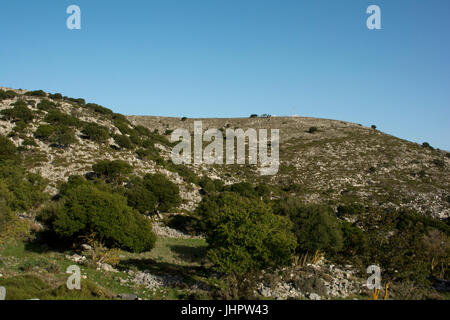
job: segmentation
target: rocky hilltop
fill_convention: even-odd
[[[196,171],[202,174],[219,177],[225,180],[259,182],[291,189],[299,197],[310,203],[328,201],[333,204],[360,199],[371,205],[414,209],[424,214],[439,218],[448,218],[450,213],[450,160],[448,152],[435,149],[425,143],[424,145],[403,140],[375,129],[352,123],[333,120],[299,117],[234,118],[222,119],[191,119],[139,116],[128,116],[132,123],[145,126],[163,133],[169,133],[178,128],[185,128],[193,132],[193,121],[202,121],[204,131],[213,128],[224,131],[228,128],[280,129],[280,166],[278,174],[270,177],[260,177],[256,166],[225,166],[193,167]]]

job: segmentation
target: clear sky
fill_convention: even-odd
[[[380,130],[405,139],[421,143],[426,141],[435,147],[450,150],[450,0],[371,0],[163,0],[157,1],[55,0],[25,1],[2,1],[0,8],[0,85],[15,88],[38,89],[86,99],[125,114],[200,117],[246,117],[251,114],[298,115],[351,121],[369,126],[375,123]],[[66,26],[66,8],[72,4],[80,5],[82,15],[82,30],[68,30]],[[382,30],[368,30],[366,26],[366,9],[371,4],[380,5],[382,15]]]

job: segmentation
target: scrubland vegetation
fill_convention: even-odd
[[[275,182],[245,179],[248,173],[244,167],[237,168],[241,181],[226,181],[230,174],[224,171],[222,179],[198,174],[194,168],[173,164],[162,151],[174,145],[156,129],[134,124],[125,117],[99,105],[42,91],[17,92],[0,90],[0,100],[9,105],[1,110],[2,124],[14,124],[7,135],[0,135],[0,274],[0,285],[8,288],[8,299],[115,299],[119,293],[135,293],[146,299],[223,298],[266,298],[256,286],[262,281],[275,288],[290,273],[289,284],[299,290],[320,291],[324,298],[339,298],[327,294],[318,271],[310,268],[325,262],[334,265],[352,265],[358,281],[364,283],[366,266],[378,264],[383,272],[383,281],[392,285],[392,298],[405,299],[446,298],[445,294],[432,288],[437,281],[449,281],[450,243],[450,227],[448,219],[441,219],[407,208],[375,205],[349,188],[334,200],[326,199],[326,194],[333,191],[323,191],[323,201],[306,201],[300,197],[310,186],[286,179]],[[80,171],[67,174],[63,181],[51,181],[32,168],[46,162],[47,155],[53,160],[75,148],[84,148],[87,142],[102,152],[111,152],[114,159],[95,159],[80,165]],[[69,291],[65,286],[65,268],[74,262],[69,259],[75,252],[86,258],[81,263],[84,277],[81,291]],[[153,291],[130,276],[147,275],[146,270],[155,274],[163,284]],[[193,210],[181,209],[185,202],[182,193],[192,189],[198,193],[200,199]],[[179,238],[157,236],[154,225],[162,221],[166,227],[184,234]],[[438,152],[431,165],[442,170],[447,170],[447,161]],[[314,138],[325,132],[322,128],[312,126],[304,132]],[[351,294],[360,299],[370,298],[372,293],[362,289]],[[157,169],[143,173],[136,163],[143,163]],[[105,263],[114,267],[116,272],[108,272],[99,268]],[[375,176],[379,169],[372,165],[366,172]],[[88,114],[100,121],[90,121],[79,114]],[[424,144],[422,148],[428,152],[437,152]],[[73,111],[69,112],[61,106],[71,106]],[[425,171],[419,178],[428,178]],[[284,163],[281,172],[288,170]],[[92,249],[83,249],[86,243]],[[384,188],[390,196],[395,194]]]

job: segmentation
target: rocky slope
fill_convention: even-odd
[[[131,124],[144,126],[170,139],[170,133],[177,128],[186,128],[192,132],[194,120],[201,120],[204,131],[213,127],[225,132],[226,128],[280,129],[280,167],[277,175],[269,176],[259,176],[258,165],[212,165],[190,166],[197,174],[221,179],[227,182],[246,181],[288,188],[299,197],[308,202],[327,202],[337,205],[343,202],[361,201],[369,205],[412,208],[424,214],[440,218],[448,218],[450,214],[450,183],[449,174],[450,162],[449,153],[397,138],[377,130],[352,123],[323,119],[295,117],[208,119],[187,119],[162,117],[128,116]],[[59,184],[72,174],[84,174],[90,171],[92,163],[104,159],[122,159],[133,165],[137,174],[159,171],[164,173],[180,185],[185,202],[182,209],[193,210],[201,198],[196,185],[185,181],[175,172],[170,171],[151,160],[143,160],[132,150],[117,148],[113,137],[104,145],[82,138],[81,130],[76,130],[77,142],[64,149],[51,147],[49,143],[35,139],[37,147],[28,147],[27,155],[30,169],[50,180],[49,191],[55,193]],[[82,121],[96,123],[108,128],[111,135],[120,134],[112,119],[98,113],[81,108],[79,104],[66,99],[60,100],[47,97],[25,96],[27,103],[37,117],[19,134],[12,134],[16,123],[4,119],[0,120],[0,134],[9,135],[17,146],[22,146],[25,137],[32,138],[38,126],[44,123],[46,112],[36,109],[37,104],[45,99],[55,103],[60,111],[76,117]],[[161,156],[167,161],[170,157],[171,147],[156,143]],[[0,101],[0,110],[8,109],[22,96]],[[315,133],[308,132],[311,127],[318,128]],[[12,90],[23,95],[27,90]]]
[[[367,204],[378,206],[391,206],[415,209],[419,212],[439,218],[448,218],[450,214],[450,179],[449,170],[450,160],[448,152],[436,149],[400,139],[377,130],[352,123],[332,120],[297,117],[284,117],[233,119],[188,119],[183,121],[179,118],[130,116],[130,122],[152,128],[156,128],[161,132],[170,132],[178,128],[186,128],[192,132],[194,120],[202,120],[203,131],[213,128],[225,131],[226,128],[280,129],[280,167],[277,175],[264,177],[260,176],[256,166],[244,165],[203,166],[194,167],[197,172],[211,176],[217,176],[225,180],[258,182],[283,187],[293,186],[292,191],[307,202],[322,202],[327,201],[334,205],[343,202],[362,201]],[[311,127],[318,128],[315,133],[308,132]]]

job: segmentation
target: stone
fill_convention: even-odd
[[[75,254],[71,256],[70,255],[66,255],[65,258],[74,262],[79,263],[86,261],[86,257],[85,256],[77,255],[79,254]]]
[[[314,293],[312,293],[307,297],[311,300],[321,300],[321,298],[318,294]]]
[[[138,296],[134,294],[130,294],[122,293],[123,294],[119,294],[118,293],[117,298],[124,300],[139,300]]]
[[[82,244],[81,246],[83,249],[88,251],[93,250],[92,246],[91,246],[87,244]]]
[[[103,263],[97,263],[98,267],[97,266],[97,270],[101,270],[109,272],[118,272],[118,270],[117,270],[110,265],[111,264]]]

